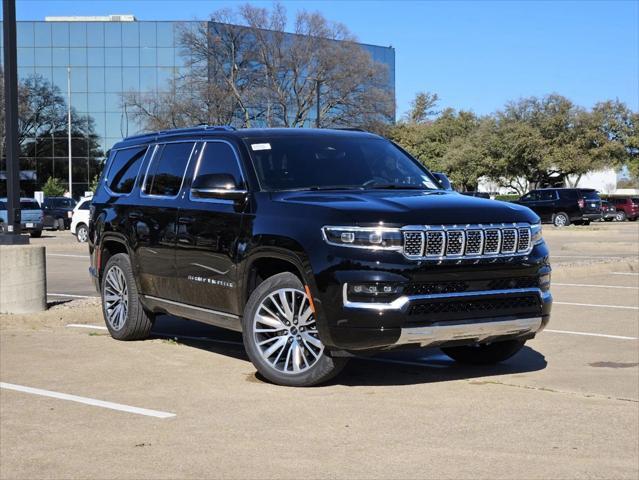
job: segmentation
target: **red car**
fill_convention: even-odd
[[[631,221],[635,221],[639,216],[639,197],[622,197],[620,198],[615,198],[610,200],[615,204],[617,213],[615,219],[617,221],[624,221],[627,219]]]

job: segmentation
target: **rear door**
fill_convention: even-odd
[[[185,172],[190,159],[195,153],[196,141],[176,141],[155,146],[151,159],[148,163],[136,205],[128,213],[135,239],[131,244],[135,247],[136,266],[141,290],[143,294],[162,299],[179,300],[175,275],[175,250],[179,196],[182,189]]]
[[[228,313],[238,313],[238,306],[236,263],[236,255],[241,235],[244,203],[227,199],[200,198],[192,196],[190,190],[185,196],[179,212],[176,257],[176,266],[179,291],[183,303]],[[198,162],[192,166],[192,179],[196,179],[199,175],[226,174],[233,176],[237,185],[246,186],[239,156],[234,145],[224,140],[204,141]]]

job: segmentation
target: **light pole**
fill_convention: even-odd
[[[69,65],[67,68],[67,83],[68,105],[67,118],[68,116],[68,176],[69,194],[70,198],[73,198],[72,181],[72,154],[71,121],[71,68]]]
[[[28,243],[28,237],[21,236],[20,183],[19,178],[20,172],[18,134],[18,100],[16,26],[15,0],[3,0],[3,23],[4,57],[5,132],[6,140],[6,172],[7,194],[7,224],[3,228],[5,235],[0,235],[0,243],[9,244]]]

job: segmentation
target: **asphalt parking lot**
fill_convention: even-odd
[[[435,350],[415,350],[389,353],[366,359],[353,359],[343,373],[329,385],[308,389],[281,388],[262,381],[246,358],[239,334],[166,316],[157,320],[152,340],[128,343],[113,341],[104,330],[99,307],[88,279],[88,251],[67,232],[48,232],[32,243],[46,244],[49,301],[59,305],[40,315],[0,317],[0,478],[499,478],[636,478],[639,474],[639,221],[543,230],[552,252],[554,308],[550,325],[518,355],[497,367],[473,368],[458,366]]]

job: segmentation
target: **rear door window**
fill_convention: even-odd
[[[539,192],[539,200],[547,201],[551,201],[556,199],[556,192],[553,190],[546,190]]]
[[[107,176],[107,186],[113,192],[119,194],[127,194],[131,192],[135,183],[147,146],[141,147],[129,148],[117,151],[111,163]]]
[[[161,146],[154,156],[148,171],[143,192],[148,195],[172,197],[176,196],[180,190],[184,175],[185,170],[195,144],[194,142],[180,142],[166,144]]]

